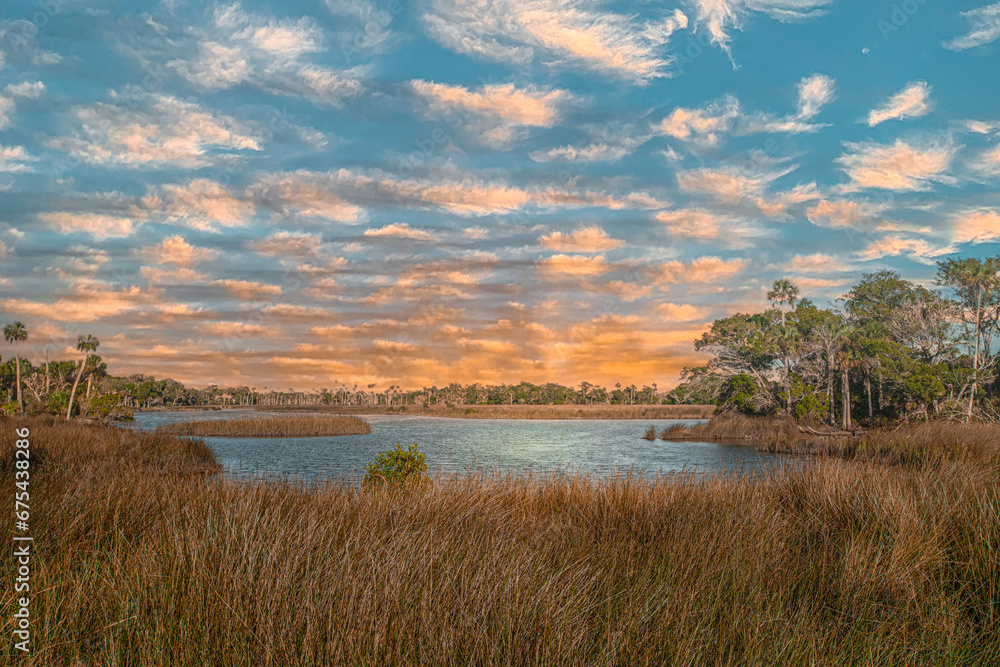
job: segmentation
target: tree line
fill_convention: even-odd
[[[13,322],[4,328],[5,339],[14,347],[14,357],[0,364],[0,396],[7,398],[0,408],[6,414],[46,412],[68,416],[126,417],[133,411],[153,408],[235,406],[381,406],[619,404],[650,405],[664,402],[656,383],[641,386],[618,383],[609,389],[586,381],[575,387],[553,383],[537,384],[526,382],[493,385],[452,383],[446,386],[406,389],[394,384],[388,386],[335,383],[330,387],[303,391],[233,386],[228,387],[212,384],[204,388],[193,388],[171,379],[158,379],[149,375],[112,376],[108,373],[106,364],[96,352],[100,344],[94,336],[79,336],[77,347],[83,356],[78,360],[45,361],[35,365],[20,356],[19,345],[28,339],[28,331],[21,322]]]
[[[799,295],[799,288],[787,280],[776,281],[767,297],[773,306],[763,312],[736,315],[715,321],[694,347],[711,356],[706,365],[684,369],[683,382],[668,395],[669,401],[683,403],[715,403],[721,411],[733,410],[756,415],[784,413],[850,428],[860,419],[870,423],[915,419],[1000,420],[1000,386],[997,373],[1000,349],[1000,256],[991,258],[950,259],[938,263],[934,282],[929,288],[903,279],[897,272],[885,270],[867,274],[830,308],[821,308]]]

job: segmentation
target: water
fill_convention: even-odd
[[[542,472],[569,468],[592,474],[605,474],[631,469],[648,475],[686,470],[703,473],[733,470],[753,470],[772,466],[780,458],[747,446],[716,443],[649,441],[642,438],[648,427],[655,424],[659,430],[674,423],[697,423],[697,420],[495,420],[393,416],[367,416],[372,433],[352,436],[296,438],[204,438],[230,475],[289,474],[311,479],[321,476],[352,481],[363,474],[365,464],[400,441],[404,447],[415,441],[425,455],[430,470],[448,473],[493,469],[515,472],[530,470]],[[247,410],[203,411],[137,412],[135,427],[149,430],[159,424],[179,421],[224,419],[268,414]]]

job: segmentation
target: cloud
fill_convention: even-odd
[[[746,198],[761,197],[773,182],[795,170],[796,166],[788,166],[775,170],[754,170],[738,167],[702,168],[677,172],[677,184],[683,192],[709,195],[719,201],[734,205]]]
[[[261,135],[248,125],[229,116],[208,111],[196,103],[163,94],[156,94],[130,88],[122,92],[111,92],[109,103],[97,103],[88,107],[78,107],[72,112],[81,129],[72,135],[48,139],[49,147],[69,153],[81,161],[91,164],[118,164],[141,168],[175,167],[194,168],[212,165],[247,151],[261,151]]]
[[[851,188],[875,188],[902,191],[913,191],[927,189],[933,182],[944,183],[955,182],[947,174],[958,151],[951,139],[910,142],[898,138],[894,144],[881,144],[873,142],[852,143],[844,142],[848,151],[835,160],[851,179]]]
[[[654,128],[660,133],[673,138],[706,146],[718,145],[720,136],[731,132],[737,119],[741,117],[740,103],[734,96],[728,95],[721,101],[713,102],[703,109],[696,109],[677,107]]]
[[[959,244],[970,243],[975,244],[1000,242],[1000,214],[996,209],[982,208],[965,210],[952,216],[951,220],[952,232],[952,241]]]
[[[231,279],[221,279],[213,282],[212,284],[222,286],[234,297],[243,301],[268,301],[282,294],[281,286],[265,284],[257,281],[250,281]]]
[[[747,264],[746,260],[738,258],[726,260],[713,256],[704,256],[696,259],[687,264],[674,260],[662,264],[654,268],[653,272],[655,281],[660,284],[695,283],[715,283],[731,277],[743,270]]]
[[[604,230],[595,225],[576,230],[568,234],[557,231],[541,237],[541,242],[543,246],[549,249],[561,252],[574,252],[595,253],[622,247],[625,243],[618,239],[611,238]]]
[[[293,173],[263,176],[251,189],[255,196],[266,206],[283,216],[293,212],[309,217],[320,218],[351,224],[366,220],[365,208],[347,201],[333,192],[349,184],[367,185],[372,182],[363,178],[357,178],[345,169],[331,174],[301,171]]]
[[[860,227],[864,223],[871,223],[874,217],[884,210],[884,206],[873,204],[868,202],[845,199],[839,200],[822,199],[807,210],[807,220],[818,226],[834,228]]]
[[[181,236],[172,236],[166,238],[159,244],[139,251],[138,254],[158,264],[172,264],[182,267],[190,267],[202,262],[211,261],[219,255],[215,250],[195,247],[186,242]]]
[[[40,81],[26,81],[14,84],[10,84],[4,88],[4,92],[11,97],[17,98],[38,99],[44,95],[46,89],[44,84]]]
[[[970,168],[974,171],[985,176],[1000,176],[1000,146],[996,146],[992,148],[982,152],[975,160],[970,163]]]
[[[26,299],[6,299],[0,303],[4,311],[11,314],[33,316],[45,320],[53,320],[59,322],[88,323],[113,317],[139,308],[157,298],[156,292],[144,292],[138,287],[134,286],[119,290],[112,290],[98,284],[82,284],[74,287],[71,293],[50,303],[33,301]]]
[[[803,78],[798,85],[798,117],[802,119],[812,118],[836,98],[836,84],[834,79],[825,75],[816,74],[812,76]]]
[[[851,269],[842,259],[828,254],[819,253],[808,255],[797,255],[790,260],[786,265],[786,270],[793,273],[802,274],[841,272]]]
[[[264,239],[251,243],[249,247],[259,254],[266,256],[287,257],[305,257],[317,255],[322,243],[322,237],[317,234],[305,234],[282,231]]]
[[[885,103],[870,112],[867,121],[869,126],[873,127],[888,120],[919,117],[928,114],[932,107],[930,100],[931,87],[925,82],[919,81],[909,85],[898,93],[889,98]]]
[[[827,75],[816,74],[803,78],[797,85],[798,100],[796,114],[780,116],[761,112],[750,114],[744,112],[738,99],[730,94],[701,108],[676,108],[653,128],[661,134],[702,147],[716,147],[724,135],[731,134],[742,136],[760,133],[801,134],[815,131],[825,126],[808,122],[836,98],[836,81]]]
[[[225,227],[243,226],[249,223],[255,213],[253,203],[235,197],[219,183],[206,179],[194,179],[183,185],[171,184],[162,186],[163,208],[171,222],[182,221],[195,228],[206,230],[212,230],[218,226]],[[154,197],[152,201],[159,203]]]
[[[91,213],[52,212],[40,214],[39,218],[61,234],[86,233],[99,240],[111,238],[122,238],[130,236],[133,232],[134,227],[132,218]]]
[[[568,189],[564,186],[536,186],[523,188],[501,181],[462,171],[450,166],[431,170],[419,178],[404,178],[377,169],[367,170],[340,169],[328,172],[301,171],[264,177],[252,189],[260,199],[279,211],[285,209],[285,196],[291,194],[299,195],[299,201],[331,201],[340,209],[346,204],[356,212],[358,205],[386,208],[436,207],[461,216],[505,215],[526,209],[549,210],[586,208],[590,207],[616,210],[657,208],[664,204],[645,192],[630,190],[625,194],[617,195],[599,191]],[[279,188],[268,187],[275,182],[283,183]]]
[[[956,51],[969,49],[992,42],[1000,38],[1000,3],[996,3],[965,12],[960,14],[971,22],[970,31],[965,35],[943,43],[945,48]]]
[[[656,308],[669,320],[675,322],[689,322],[703,320],[705,317],[705,312],[701,309],[689,304],[663,303]]]
[[[30,171],[29,163],[37,159],[30,156],[22,146],[5,146],[0,143],[0,173],[16,173]]]
[[[546,151],[534,151],[530,156],[533,161],[540,162],[547,162],[559,160],[571,162],[580,162],[589,163],[618,160],[634,152],[636,148],[648,141],[649,137],[623,138],[615,143],[598,142],[578,147],[570,145],[553,148]]]
[[[660,21],[642,22],[633,17],[599,10],[592,3],[579,0],[429,0],[422,19],[427,34],[451,50],[485,59],[520,65],[536,60],[552,65],[572,65],[641,84],[668,75],[672,59],[661,54],[674,32],[687,26],[687,17],[677,9]]]
[[[730,50],[731,30],[743,30],[749,12],[758,12],[780,21],[787,22],[809,19],[821,15],[824,9],[833,0],[688,0],[696,11],[696,24],[698,28],[707,30],[712,42],[716,44],[729,54]]]
[[[211,25],[204,29],[193,27],[187,29],[189,40],[162,40],[151,45],[153,52],[142,56],[166,64],[189,82],[208,90],[228,89],[240,85],[249,85],[271,95],[304,97],[317,104],[338,107],[347,99],[360,94],[365,70],[360,67],[341,70],[322,65],[316,58],[329,50],[322,31],[311,18],[279,19],[246,11],[239,3],[219,6],[215,9]]]
[[[908,238],[897,235],[892,235],[872,242],[863,250],[857,253],[858,258],[864,261],[870,261],[889,256],[907,255],[916,261],[926,264],[931,264],[934,257],[953,251],[952,247],[945,247],[935,246],[923,238]]]
[[[550,274],[564,274],[578,277],[603,275],[613,269],[606,261],[603,255],[592,257],[573,255],[558,254],[540,261],[539,265],[543,272]]]
[[[568,91],[531,86],[518,89],[512,84],[485,85],[475,90],[460,86],[443,84],[419,80],[410,81],[411,89],[423,100],[430,115],[443,115],[455,117],[464,127],[467,132],[488,146],[503,147],[525,136],[524,127],[552,127],[561,117],[560,107],[572,98]]]
[[[434,241],[437,237],[430,232],[410,227],[407,223],[394,223],[379,228],[369,229],[364,232],[364,237],[389,238],[395,238],[419,241]]]

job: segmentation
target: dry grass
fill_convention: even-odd
[[[360,415],[386,415],[401,414],[415,416],[479,419],[555,419],[560,420],[593,419],[603,420],[614,419],[708,419],[714,410],[715,406],[685,405],[591,405],[566,404],[560,405],[433,405],[426,408],[412,405],[402,406],[344,406],[258,407],[258,411],[319,411]]]
[[[791,443],[800,439],[799,423],[795,419],[772,417],[774,418],[751,417],[736,413],[713,417],[706,423],[689,426],[680,424],[663,429],[659,437],[664,440],[713,442],[720,441],[749,441],[773,443]]]
[[[245,418],[180,422],[161,425],[156,428],[156,433],[163,435],[176,435],[206,437],[303,437],[353,435],[371,433],[370,425],[363,420],[355,417],[321,415],[297,416],[262,418]]]
[[[661,479],[500,476],[440,478],[430,485],[364,490],[337,486],[237,483],[220,478],[203,444],[111,428],[61,424],[33,421],[32,519],[37,551],[32,589],[33,665],[522,665],[899,664],[996,665],[1000,660],[1000,479],[975,448],[913,467],[822,457],[766,475],[676,476]],[[12,495],[13,430],[16,420],[0,420],[0,487],[5,498]],[[12,594],[0,597],[5,637],[10,637]],[[0,577],[12,581],[12,549],[0,550]],[[10,641],[0,647],[3,662],[13,663]]]

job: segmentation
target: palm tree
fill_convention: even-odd
[[[786,279],[781,279],[774,282],[771,290],[767,296],[768,300],[777,305],[781,313],[781,320],[783,327],[786,322],[785,312],[783,307],[786,303],[792,310],[799,294],[799,288]]]
[[[16,395],[19,408],[19,412],[23,415],[23,404],[21,387],[20,368],[20,363],[18,343],[26,340],[28,335],[24,325],[20,322],[15,322],[5,326],[3,330],[4,337],[8,343],[13,343],[15,348],[16,378]]]
[[[81,378],[85,371],[87,362],[91,352],[96,351],[100,344],[97,338],[91,335],[84,336],[80,335],[78,339],[77,349],[84,352],[84,357],[81,361],[70,395],[67,413],[67,419],[71,418],[73,405],[75,394]]]

